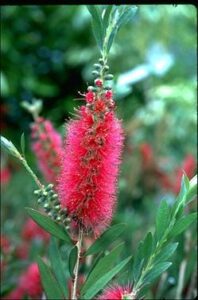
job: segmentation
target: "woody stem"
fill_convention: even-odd
[[[83,231],[81,227],[79,230],[79,232],[78,241],[76,245],[78,253],[77,251],[77,257],[76,264],[74,270],[74,281],[72,293],[72,300],[77,300],[77,294],[76,296],[77,291],[78,275],[79,269],[79,265],[81,254],[82,241],[83,235]]]

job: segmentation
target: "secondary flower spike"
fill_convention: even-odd
[[[40,169],[44,176],[47,181],[55,184],[57,179],[57,175],[59,174],[60,170],[62,151],[62,140],[60,135],[54,128],[51,122],[39,116],[33,124],[31,128],[32,148],[37,158],[38,163]]]
[[[59,177],[58,191],[62,207],[66,208],[69,216],[88,231],[92,231],[97,237],[106,227],[111,221],[116,202],[116,185],[120,162],[120,158],[123,142],[123,132],[120,119],[119,121],[115,115],[114,108],[115,107],[113,99],[109,97],[109,92],[106,97],[106,91],[101,87],[96,86],[95,92],[89,90],[85,96],[86,105],[82,106],[78,111],[78,118],[70,121],[67,126],[67,137],[65,143],[64,157],[62,163],[62,170]]]
[[[100,300],[132,300],[136,299],[135,297],[135,293],[133,292],[131,287],[129,286],[122,286],[116,285],[111,287],[110,287],[105,290],[97,299]]]

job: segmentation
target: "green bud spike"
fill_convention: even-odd
[[[108,71],[109,70],[109,66],[107,65],[104,66],[104,71]]]
[[[45,208],[49,208],[49,203],[45,203],[43,207]]]
[[[95,64],[93,65],[94,67],[95,68],[99,70],[101,69],[102,65],[100,64]]]
[[[92,70],[92,75],[96,77],[99,75],[99,72],[94,70],[93,72]]]
[[[108,74],[104,76],[104,79],[107,80],[112,80],[114,76],[112,74]]]
[[[103,58],[101,58],[98,60],[100,64],[104,65],[104,61]]]

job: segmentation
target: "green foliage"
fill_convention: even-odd
[[[71,240],[68,234],[64,228],[62,226],[55,222],[45,215],[31,208],[26,208],[26,210],[29,215],[37,224],[43,228],[48,232],[57,238],[63,240],[69,244],[71,244]]]
[[[64,296],[67,297],[68,293],[67,289],[65,272],[64,271],[63,267],[63,263],[62,259],[60,255],[60,252],[58,248],[56,239],[52,236],[51,239],[49,247],[49,257],[51,264],[52,269],[56,279],[61,289]]]
[[[120,223],[122,224],[117,224],[113,226],[112,226],[101,235],[89,248],[86,252],[85,254],[86,256],[95,254],[103,250],[107,249],[108,246],[114,241],[122,234],[126,227],[126,224],[124,224]]]
[[[74,274],[73,271],[74,273],[74,268],[76,263],[78,252],[77,246],[74,246],[71,250],[69,256],[69,271],[72,278],[73,278]]]
[[[95,296],[103,287],[107,285],[110,280],[117,274],[128,264],[132,257],[131,256],[123,260],[114,267],[109,271],[107,272],[101,277],[98,280],[94,281],[93,285],[89,288],[85,294],[82,299],[89,299]]]
[[[152,234],[148,233],[144,240],[145,241],[140,241],[133,263],[133,270],[132,270],[134,285],[134,291],[141,292],[142,288],[146,286],[148,288],[149,285],[166,270],[173,264],[165,260],[169,259],[175,251],[179,243],[171,243],[172,238],[181,233],[189,227],[192,222],[196,220],[197,216],[197,213],[193,213],[186,216],[181,216],[181,215],[186,204],[186,198],[189,191],[191,185],[187,177],[184,175],[182,179],[181,188],[180,192],[173,207],[169,207],[166,201],[162,201],[159,207],[156,217],[156,225],[154,237],[154,242],[152,242]],[[182,209],[179,214],[179,208]]]
[[[48,265],[40,258],[38,258],[38,264],[41,276],[41,279],[43,287],[47,296],[47,299],[64,299],[64,297],[59,287],[59,285],[51,271]]]

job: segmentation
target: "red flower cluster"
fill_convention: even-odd
[[[132,292],[132,288],[129,286],[125,286],[125,287],[117,285],[106,289],[98,298],[98,300],[116,300],[131,299],[136,299],[134,294]]]
[[[79,110],[79,119],[70,121],[68,125],[68,133],[65,146],[64,156],[62,164],[62,171],[59,177],[58,191],[61,203],[63,207],[67,208],[68,214],[75,220],[82,225],[88,230],[92,230],[96,236],[100,234],[111,221],[112,215],[116,200],[116,183],[120,161],[121,152],[123,141],[123,132],[121,127],[121,123],[116,117],[111,105],[113,101],[106,98],[105,94],[98,96],[95,92],[93,105],[88,104]]]
[[[178,194],[180,190],[182,176],[184,171],[185,173],[188,177],[190,179],[195,175],[196,167],[196,162],[194,158],[191,154],[188,154],[185,158],[183,162],[182,167],[177,169],[175,173],[175,183],[173,187],[173,192],[176,194]]]
[[[17,288],[10,293],[5,299],[12,300],[19,300],[24,298],[24,296],[29,296],[34,299],[41,299],[42,292],[43,290],[41,284],[40,274],[39,271],[38,266],[36,263],[32,263],[25,272],[21,275],[19,279]]]
[[[50,234],[48,233],[44,230],[31,219],[29,218],[24,225],[21,234],[21,236],[23,240],[22,244],[16,248],[16,256],[22,259],[27,259],[28,257],[29,250],[31,243],[32,240],[37,239],[41,240],[47,244],[50,238]]]
[[[50,121],[46,120],[43,118],[39,117],[31,127],[32,133],[31,131],[32,143],[32,148],[37,158],[40,169],[43,174],[45,178],[48,182],[56,183],[57,175],[59,174],[60,168],[62,152],[62,142],[61,137],[57,131],[54,128]]]
[[[26,241],[28,242],[34,239],[40,239],[48,243],[50,236],[51,235],[44,230],[36,223],[30,218],[29,218],[24,225],[22,232],[22,238]]]

